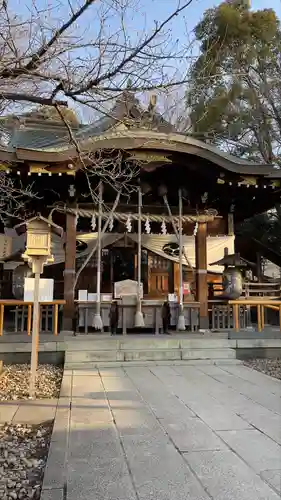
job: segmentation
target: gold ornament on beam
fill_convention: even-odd
[[[255,186],[257,183],[257,179],[252,177],[243,177],[243,181],[242,179],[239,184],[242,185],[246,185],[247,187],[251,186]]]
[[[154,152],[136,151],[132,151],[129,157],[128,156],[128,160],[133,160],[141,162],[147,164],[161,164],[172,163],[172,160],[165,155]]]

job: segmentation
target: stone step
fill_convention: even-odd
[[[96,339],[90,336],[85,338],[77,337],[73,339],[65,341],[65,347],[66,351],[89,351],[127,350],[152,350],[156,349],[163,350],[168,350],[193,348],[216,349],[235,347],[236,342],[234,339],[230,340],[226,339],[210,338],[184,338],[184,339],[164,337],[161,336],[153,338],[126,338],[117,339],[110,337],[103,339]]]
[[[66,363],[64,369],[67,370],[88,370],[90,371],[99,368],[133,367],[144,366],[192,366],[217,365],[215,366],[240,365],[244,363],[237,359],[200,359],[202,360],[194,359],[187,359],[189,360],[159,361],[117,361],[107,362],[105,361],[101,362],[85,363],[74,362]]]
[[[224,349],[183,349],[182,352],[182,358],[183,360],[188,359],[236,359],[236,353],[234,349],[226,348]]]
[[[202,339],[185,339],[181,340],[180,345],[181,349],[202,349],[206,350],[210,349],[213,350],[218,349],[222,349],[235,348],[236,346],[236,341],[234,340],[211,338],[206,338]]]
[[[135,350],[124,350],[124,361],[128,362],[135,361],[163,361],[167,360],[168,361],[181,360],[181,349],[171,349],[167,350],[163,349],[153,349],[149,350],[143,349],[137,349],[139,350],[133,349]]]
[[[129,349],[119,350],[115,349],[101,350],[84,350],[66,351],[65,356],[65,363],[76,363],[107,362],[122,361],[126,362],[137,361],[170,361],[190,359],[232,359],[236,358],[236,353],[234,349],[226,348],[219,349],[215,348],[209,349],[192,348],[186,349],[136,349],[131,350]]]
[[[124,352],[117,350],[111,349],[113,350],[99,350],[67,351],[65,353],[65,362],[66,364],[70,362],[88,363],[98,361],[124,361]]]

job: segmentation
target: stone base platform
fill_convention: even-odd
[[[75,368],[85,363],[91,366],[134,364],[148,363],[152,362],[161,364],[167,362],[176,364],[185,362],[191,364],[195,360],[207,361],[214,364],[223,362],[234,363],[254,353],[257,358],[259,353],[263,353],[262,357],[266,357],[270,351],[270,357],[279,357],[281,350],[281,338],[264,338],[262,333],[246,338],[224,338],[213,333],[187,334],[158,335],[143,335],[111,336],[107,334],[83,335],[75,337],[71,335],[41,335],[39,345],[39,362],[61,364],[65,363],[67,367]],[[23,334],[10,334],[0,337],[0,359],[7,363],[19,363],[30,362],[31,344],[31,337]]]

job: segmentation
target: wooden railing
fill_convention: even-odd
[[[240,321],[240,308],[246,308],[255,307],[257,311],[257,328],[260,333],[263,330],[265,325],[265,308],[271,309],[278,312],[279,318],[279,327],[281,331],[281,300],[271,300],[265,297],[266,298],[245,299],[241,299],[229,301],[229,305],[233,307],[233,313],[234,327],[235,331],[239,331],[241,326]]]
[[[233,310],[233,306],[226,300],[221,300],[216,299],[208,301],[209,321],[209,325],[212,330],[223,330],[234,329],[235,325],[234,320]],[[240,307],[239,312],[239,323],[242,328],[246,328],[249,324],[249,312],[246,307]]]
[[[243,286],[243,290],[242,295],[246,298],[262,297],[266,297],[269,299],[276,299],[281,297],[281,289],[280,282],[254,282],[245,282]],[[223,287],[221,283],[214,283],[214,299],[218,300],[223,293]]]
[[[22,332],[26,331],[29,336],[31,334],[33,303],[13,299],[9,300],[0,300],[0,336],[3,336],[4,327],[8,332],[12,315],[12,322],[14,325],[13,329],[14,333]],[[46,333],[51,331],[54,335],[58,335],[59,327],[59,308],[65,304],[65,300],[55,300],[50,302],[44,302],[40,303],[40,313],[39,317],[40,325],[40,331]],[[51,322],[51,330],[48,328]]]
[[[271,299],[280,298],[280,282],[245,282],[243,289],[243,294],[245,298],[264,297]]]

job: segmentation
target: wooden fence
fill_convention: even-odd
[[[33,307],[33,303],[23,301],[10,299],[12,300],[0,300],[0,336],[2,336],[4,330],[11,330],[15,333],[27,332],[29,336],[31,333]],[[40,314],[39,318],[40,324],[40,331],[43,333],[48,333],[53,332],[54,335],[57,335],[59,330],[59,309],[65,304],[65,300],[56,300],[49,302],[42,302],[40,305]]]

